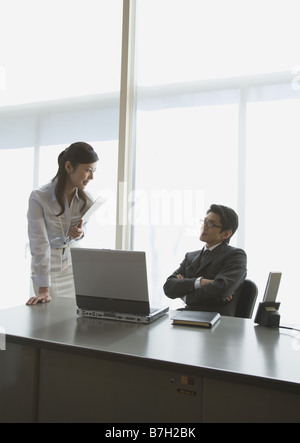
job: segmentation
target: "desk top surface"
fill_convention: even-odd
[[[211,329],[186,326],[174,326],[171,319],[174,311],[148,325],[89,318],[79,318],[76,313],[76,304],[74,299],[58,298],[47,304],[40,304],[33,306],[20,306],[0,311],[0,331],[5,332],[7,341],[14,338],[23,341],[28,341],[46,345],[48,344],[98,352],[112,353],[121,357],[133,357],[141,359],[182,365],[215,371],[273,380],[279,382],[300,384],[300,332],[290,330],[265,328],[254,324],[253,320],[228,317],[221,317],[220,321]]]

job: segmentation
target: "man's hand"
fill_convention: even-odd
[[[201,278],[200,281],[200,285],[203,286],[207,284],[212,283],[215,281],[210,279]],[[234,293],[232,294],[225,299],[228,302],[230,302],[233,298],[234,297]]]
[[[211,283],[211,284],[215,281],[212,279],[207,279],[202,277],[200,280],[200,286],[203,286]],[[234,293],[233,293],[225,299],[228,303],[229,302],[233,299],[234,295]],[[177,279],[181,280],[185,278],[183,275],[179,274],[177,274],[176,277]]]
[[[234,293],[232,294],[225,299],[228,303],[229,302],[233,299],[234,295]]]
[[[200,286],[203,286],[214,282],[214,280],[212,279],[207,279],[202,277],[200,280]]]

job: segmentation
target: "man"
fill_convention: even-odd
[[[187,253],[179,268],[167,279],[164,285],[164,292],[171,299],[181,298],[186,302],[186,309],[192,310],[211,311],[219,312],[221,315],[234,316],[241,287],[246,277],[247,271],[247,259],[246,254],[242,249],[229,246],[229,242],[238,227],[238,217],[234,210],[225,206],[213,204],[208,210],[203,223],[200,240],[206,243],[203,249]]]

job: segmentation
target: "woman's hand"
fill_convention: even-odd
[[[49,292],[49,288],[47,287],[43,287],[39,288],[39,295],[37,296],[32,297],[27,301],[26,305],[34,305],[40,302],[42,303],[46,303],[51,301],[51,297]]]
[[[69,234],[69,238],[74,239],[81,238],[84,232],[82,227],[83,221],[84,220],[80,220],[80,221],[77,226],[74,226],[70,228]]]

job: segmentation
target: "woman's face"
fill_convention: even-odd
[[[68,180],[70,185],[75,188],[82,190],[86,187],[90,180],[92,180],[94,174],[96,170],[97,163],[82,163],[78,164],[74,169],[70,162],[66,162],[65,167],[68,174]]]

